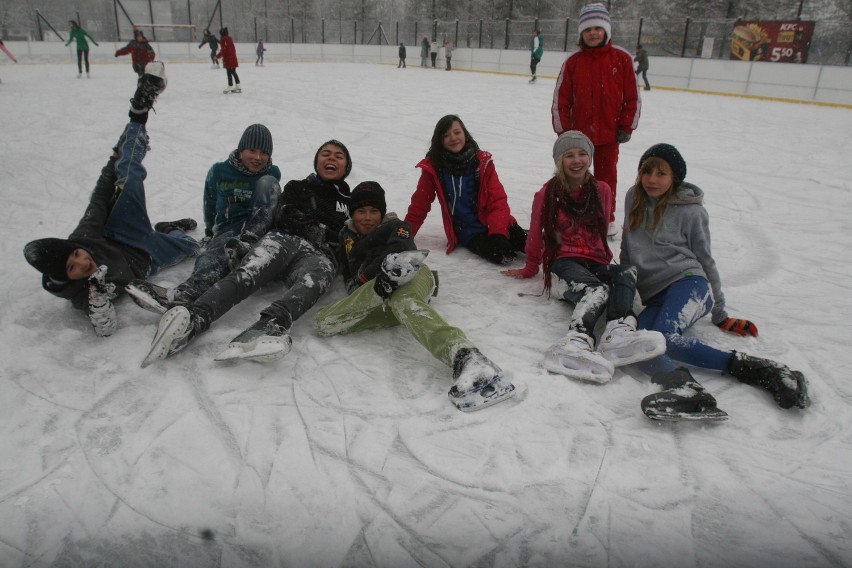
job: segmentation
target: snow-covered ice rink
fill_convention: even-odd
[[[641,153],[654,142],[677,145],[688,165],[688,180],[703,188],[729,312],[759,325],[759,339],[725,334],[705,319],[692,332],[721,347],[780,360],[808,376],[813,402],[807,411],[779,409],[768,394],[715,372],[693,371],[731,417],[718,425],[654,423],[641,414],[639,400],[656,389],[636,368],[620,368],[609,385],[587,384],[548,374],[537,366],[545,349],[565,331],[570,308],[555,300],[517,295],[541,291],[541,278],[517,282],[462,249],[447,257],[437,204],[417,238],[418,246],[432,250],[427,263],[440,273],[441,290],[433,305],[508,373],[521,392],[515,399],[472,414],[459,413],[446,398],[452,374],[400,328],[322,340],[312,330],[316,308],[345,295],[341,281],[293,328],[294,350],[277,364],[217,363],[211,359],[277,295],[272,285],[237,307],[177,357],[140,369],[159,319],[123,297],[117,302],[119,329],[110,339],[97,339],[84,315],[41,289],[40,275],[23,260],[22,247],[33,238],[67,236],[82,214],[92,187],[123,127],[136,80],[128,62],[92,66],[92,79],[77,79],[75,65],[0,65],[0,193],[3,207],[0,330],[0,566],[291,567],[374,566],[785,567],[852,566],[852,187],[852,110],[662,90],[644,91],[640,127],[621,149],[618,218]],[[554,79],[531,85],[522,77],[352,64],[271,64],[259,69],[248,62],[239,68],[244,93],[224,96],[225,72],[200,64],[167,64],[168,86],[150,119],[147,191],[151,219],[201,218],[201,194],[207,169],[234,149],[245,126],[257,121],[270,126],[284,180],[306,177],[319,144],[334,137],[348,145],[354,164],[349,185],[376,179],[387,189],[389,209],[405,214],[434,125],[443,114],[459,113],[482,148],[492,152],[514,215],[527,226],[533,194],[552,175],[550,109]],[[154,277],[156,282],[176,284],[190,273],[190,261]]]

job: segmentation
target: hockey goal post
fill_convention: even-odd
[[[150,40],[153,34],[147,33],[148,30],[152,30],[159,35],[163,35],[167,37],[157,37],[157,41],[189,41],[193,42],[197,40],[197,29],[196,25],[190,24],[134,24],[133,29],[141,29]],[[183,33],[180,33],[184,31],[188,32],[189,36]],[[164,34],[159,34],[160,31],[167,32]]]

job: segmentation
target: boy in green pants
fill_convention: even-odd
[[[434,356],[452,368],[454,383],[447,395],[458,409],[464,411],[478,410],[512,396],[516,388],[503,375],[502,371],[473,345],[461,330],[448,324],[430,305],[429,301],[437,287],[436,276],[423,262],[429,251],[417,251],[411,236],[410,224],[399,219],[395,213],[387,213],[384,191],[377,182],[362,182],[352,191],[349,204],[350,218],[341,230],[339,242],[342,270],[350,295],[320,310],[314,321],[319,335],[328,336],[402,324],[406,326],[413,336]]]

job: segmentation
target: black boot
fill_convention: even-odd
[[[755,357],[735,351],[729,364],[729,373],[742,382],[765,389],[770,393],[781,408],[788,409],[794,406],[805,408],[810,404],[807,392],[807,382],[803,374],[797,371],[792,371],[785,365],[766,359]]]
[[[516,223],[512,225],[508,229],[510,243],[515,250],[519,252],[524,252],[528,235],[528,231],[522,228],[519,224]]]
[[[641,407],[646,416],[655,420],[675,421],[682,420],[727,420],[727,413],[717,408],[716,401],[694,378],[686,368],[679,367],[672,371],[657,374],[652,377],[652,382],[661,385],[664,390],[647,396],[641,401]]]

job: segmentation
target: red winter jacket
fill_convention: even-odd
[[[598,48],[584,48],[568,56],[563,65],[555,88],[551,110],[553,128],[557,135],[569,130],[579,130],[589,137],[594,145],[613,144],[617,142],[618,129],[631,133],[638,125],[641,107],[631,55],[623,48],[609,44]]]
[[[217,59],[223,59],[223,66],[226,68],[236,68],[239,66],[235,46],[232,38],[228,35],[223,35],[220,40],[220,51],[216,56]]]
[[[508,227],[517,222],[511,214],[505,190],[498,176],[489,152],[481,150],[477,154],[480,183],[478,198],[478,217],[481,223],[488,228],[488,234],[499,234],[508,237]],[[411,225],[412,235],[416,235],[430,210],[436,194],[441,206],[443,223],[448,242],[447,255],[459,244],[454,229],[452,215],[447,204],[446,196],[436,171],[430,159],[426,157],[415,167],[422,168],[421,176],[404,220]]]
[[[127,54],[131,54],[131,63],[134,68],[144,69],[147,63],[155,59],[155,53],[149,42],[145,39],[140,40],[134,39],[129,42],[122,48],[115,52],[116,57]]]

